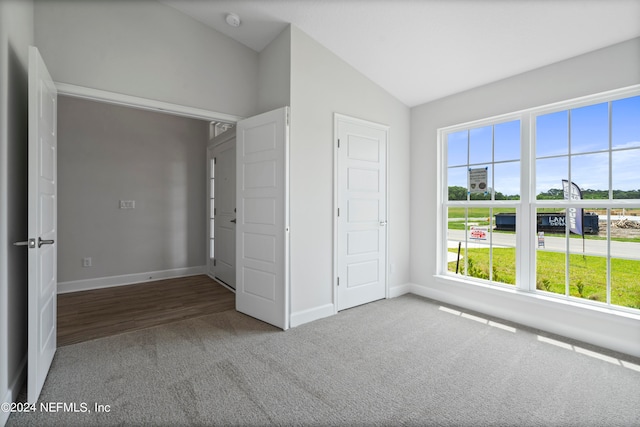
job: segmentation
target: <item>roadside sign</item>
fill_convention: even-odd
[[[472,226],[470,226],[470,239],[479,240],[487,240],[488,231],[488,227]]]

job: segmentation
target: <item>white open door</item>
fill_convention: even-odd
[[[210,150],[211,190],[210,195],[211,199],[210,208],[211,214],[210,229],[214,232],[209,235],[213,243],[210,260],[211,265],[210,272],[215,278],[235,290],[236,276],[235,262],[236,254],[236,157],[235,129],[228,131],[214,139],[214,144]]]
[[[289,326],[289,249],[288,232],[289,222],[288,189],[288,106],[237,122],[237,218],[236,241],[236,310],[286,330]]]
[[[386,227],[387,223],[386,162],[388,127],[336,114],[335,123],[337,138],[337,182],[336,186],[338,207],[337,228],[337,309],[341,310],[385,298],[387,290],[386,278],[387,236]]]
[[[30,46],[29,51],[29,116],[28,183],[28,241],[16,243],[28,246],[28,338],[27,397],[29,402],[35,403],[38,399],[56,351],[57,277],[57,123],[57,90],[36,47]]]

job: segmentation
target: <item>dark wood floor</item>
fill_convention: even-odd
[[[207,276],[201,275],[183,278],[171,279],[138,284],[57,295],[58,314],[57,319],[57,339],[59,347],[93,339],[109,336],[124,332],[146,328],[189,318],[235,309],[235,294]]]

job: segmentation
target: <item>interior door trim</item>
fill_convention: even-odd
[[[97,89],[80,86],[66,83],[54,82],[59,95],[74,97],[134,108],[171,114],[179,116],[210,121],[218,121],[235,123],[245,117],[228,114],[177,104],[154,100]]]

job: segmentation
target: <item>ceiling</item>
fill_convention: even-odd
[[[617,43],[640,36],[640,0],[341,0],[160,0],[166,4],[196,19],[259,52],[266,46],[290,23],[295,25],[405,104],[411,107]],[[238,14],[242,21],[240,27],[234,28],[225,23],[225,16],[229,11]]]

